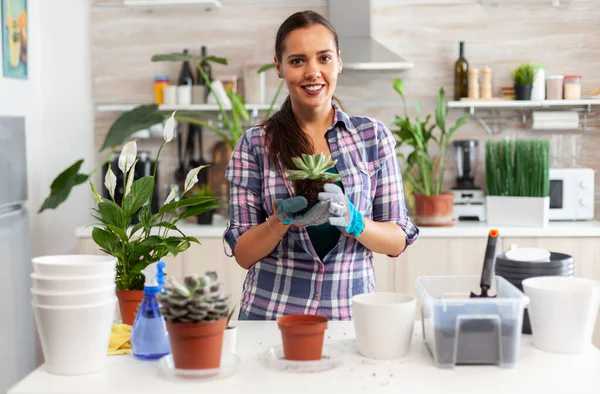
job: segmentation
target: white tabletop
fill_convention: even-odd
[[[275,322],[239,321],[237,352],[242,360],[239,371],[227,379],[208,381],[170,381],[158,374],[158,363],[137,360],[130,355],[108,357],[105,372],[85,376],[65,377],[48,374],[41,366],[10,390],[8,394],[101,393],[123,394],[128,393],[155,393],[159,394],[178,393],[234,393],[238,394],[295,393],[415,393],[460,394],[480,392],[488,394],[541,393],[597,394],[600,387],[600,350],[591,346],[586,353],[578,355],[565,355],[542,352],[531,346],[531,336],[526,335],[522,337],[519,359],[515,368],[505,369],[495,366],[458,366],[453,369],[438,369],[433,363],[433,359],[423,342],[419,322],[416,327],[409,357],[401,360],[379,361],[363,358],[357,351],[352,322],[331,321],[326,332],[325,343],[340,346],[345,352],[344,365],[325,372],[305,374],[275,371],[262,364],[259,359],[266,350],[281,343],[280,333]]]

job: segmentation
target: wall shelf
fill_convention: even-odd
[[[220,8],[222,5],[220,0],[124,0],[123,5],[128,7],[139,6],[143,7],[166,6],[195,5],[203,6],[207,10],[211,10],[216,8]]]
[[[160,105],[157,109],[161,112],[183,111],[206,112],[219,112],[219,107],[215,104],[197,104],[195,105]],[[124,112],[129,111],[142,104],[99,104],[95,106],[97,112]],[[270,108],[270,104],[246,104],[245,107],[251,113],[250,115],[254,117],[258,117],[258,111],[266,111]],[[280,104],[275,104],[274,108],[275,110],[279,108]]]
[[[584,118],[583,131],[587,128],[588,115],[592,115],[592,107],[600,107],[600,99],[562,100],[547,100],[539,101],[517,100],[507,100],[498,99],[494,100],[470,100],[448,101],[448,109],[465,109],[471,114],[473,118],[479,122],[489,136],[495,134],[479,114],[482,111],[486,113],[493,113],[497,115],[503,111],[520,111],[524,123],[527,113],[537,109],[544,110],[554,109],[557,110],[575,110],[582,113]]]

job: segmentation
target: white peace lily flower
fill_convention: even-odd
[[[164,141],[166,142],[170,142],[173,138],[174,131],[175,125],[175,121],[174,117],[177,111],[174,111],[171,116],[167,121],[164,128]]]
[[[109,192],[110,196],[114,199],[114,194],[116,186],[117,180],[116,176],[113,172],[109,165],[109,167],[105,177],[105,181],[104,184],[107,189]]]
[[[135,140],[127,143],[123,148],[121,153],[119,157],[118,164],[120,170],[125,174],[126,174],[133,165],[137,155],[137,146]]]
[[[91,181],[91,179],[88,179],[90,185],[92,190],[92,196],[94,200],[96,203],[100,203],[102,200],[102,198],[98,192],[95,186]]]
[[[170,192],[165,201],[164,204],[165,205],[169,203],[174,199],[176,193],[176,189],[177,188],[173,187]]]
[[[138,160],[139,159],[135,159],[133,163],[131,171],[129,171],[124,196],[125,197],[130,193],[132,185],[134,179],[135,171],[135,166]]]
[[[189,171],[186,177],[184,185],[185,185],[185,189],[182,195],[186,193],[188,191],[198,182],[198,178],[197,176],[199,172],[204,166],[200,166],[195,168],[194,168]]]

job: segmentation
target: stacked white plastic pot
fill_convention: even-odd
[[[37,328],[41,343],[45,361],[44,366],[48,372],[60,375],[77,375],[98,372],[104,368],[117,300],[115,290],[116,266],[116,258],[109,256],[81,255],[59,255],[33,258],[32,289],[32,304]]]

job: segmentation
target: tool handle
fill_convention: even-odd
[[[485,254],[483,268],[480,283],[481,289],[486,292],[491,286],[494,270],[495,261],[496,253],[496,248],[499,231],[495,229],[489,231],[488,239]]]

